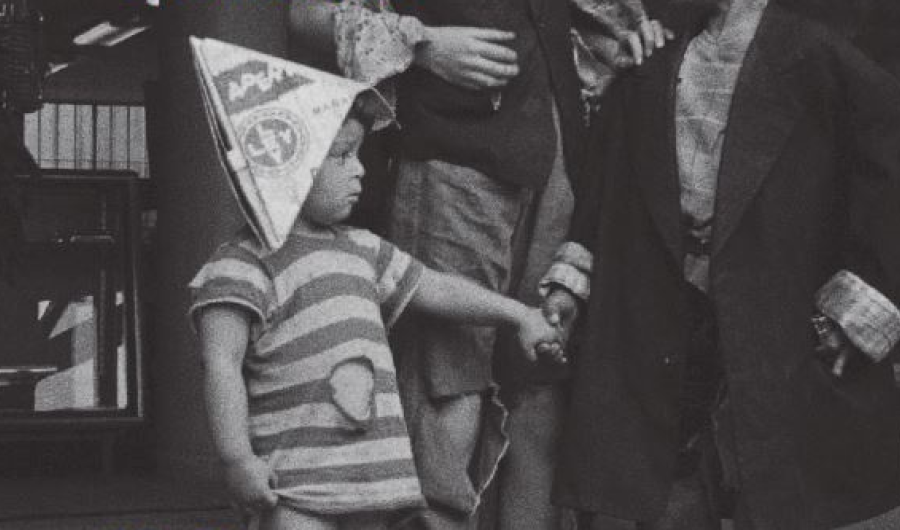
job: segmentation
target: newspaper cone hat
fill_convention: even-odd
[[[212,39],[191,37],[190,41],[209,123],[241,209],[259,239],[271,250],[280,248],[288,236],[312,185],[314,172],[323,162],[342,124],[358,96],[371,91],[375,103],[366,107],[381,119],[393,119],[390,106],[369,86],[283,59]]]

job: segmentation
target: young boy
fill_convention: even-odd
[[[241,509],[256,516],[260,530],[384,528],[390,520],[423,503],[396,385],[395,371],[385,331],[407,306],[459,322],[489,325],[504,324],[516,326],[522,347],[531,359],[538,343],[556,341],[556,333],[538,310],[496,294],[464,280],[430,270],[371,233],[342,225],[360,196],[363,169],[356,155],[365,133],[360,122],[352,118],[345,121],[318,173],[285,246],[268,254],[249,232],[220,247],[191,283],[193,298],[191,313],[200,335],[206,400],[214,444],[223,467],[227,487]]]

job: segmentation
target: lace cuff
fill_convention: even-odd
[[[376,11],[366,7],[356,1],[345,1],[339,5],[335,18],[335,34],[338,66],[343,75],[358,81],[374,85],[406,70],[412,63],[414,56],[414,47],[423,39],[424,27],[421,22],[412,17],[404,16],[388,11]]]

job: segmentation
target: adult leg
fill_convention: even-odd
[[[516,392],[513,403],[508,402],[510,416],[507,426],[510,441],[509,448],[502,462],[498,479],[499,523],[496,528],[503,530],[558,530],[561,526],[561,510],[553,506],[550,501],[556,455],[559,438],[561,415],[564,404],[563,388],[558,384],[529,387]]]
[[[417,528],[468,528],[486,482],[493,474],[505,443],[498,424],[503,415],[493,400],[483,400],[492,387],[490,362],[494,343],[493,328],[451,325],[443,321],[411,314],[394,330],[392,341],[398,361],[398,379],[424,493],[430,505]],[[523,211],[527,196],[520,188],[495,181],[473,170],[437,161],[405,161],[400,165],[392,212],[389,237],[396,244],[435,270],[462,275],[492,290],[504,292],[509,280],[513,232]]]
[[[497,358],[497,378],[504,390],[503,394],[509,409],[508,433],[511,445],[502,465],[498,479],[499,530],[557,530],[563,526],[562,511],[551,504],[551,491],[561,428],[565,396],[565,369],[548,362],[541,362],[535,365],[524,361],[517,343],[509,334],[503,333],[498,345]],[[545,188],[530,209],[529,215],[517,229],[510,294],[530,305],[539,305],[542,301],[538,291],[539,281],[548,269],[557,250],[567,237],[574,199],[562,156],[562,146],[558,143],[556,158]]]
[[[637,525],[638,530],[721,530],[721,523],[718,512],[710,504],[708,491],[699,473],[694,473],[689,476],[675,481],[672,488],[666,508],[662,516],[655,521],[647,523],[641,523]]]

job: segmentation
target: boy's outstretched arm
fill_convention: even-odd
[[[516,327],[519,341],[526,356],[532,361],[536,359],[535,348],[542,343],[559,343],[559,338],[556,329],[547,322],[540,309],[527,306],[513,299],[501,295],[484,288],[466,279],[425,269],[419,286],[409,305],[414,309],[462,323],[480,325],[508,324]]]
[[[241,370],[248,343],[250,324],[250,315],[238,306],[214,305],[202,309],[197,318],[197,325],[201,343],[201,354],[203,369],[203,388],[208,420],[215,449],[222,463],[226,484],[230,495],[244,514],[267,511],[277,504],[277,496],[271,489],[270,468],[253,453],[249,439],[247,396]]]

